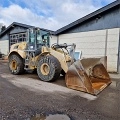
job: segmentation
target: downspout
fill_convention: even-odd
[[[119,34],[118,47],[118,54],[117,67],[117,73],[120,73],[120,27],[119,29]]]
[[[57,44],[59,44],[59,35],[57,35]]]
[[[8,42],[9,40],[8,45],[9,47],[8,52],[10,52],[10,45],[11,47],[10,42],[10,32],[7,34],[8,38]]]
[[[108,28],[106,31],[105,44],[105,56],[107,56],[107,47],[108,35]]]
[[[104,60],[104,64],[107,69],[107,46],[108,42],[107,44],[108,40],[108,29],[106,30],[105,43],[105,51],[104,56],[105,56]]]

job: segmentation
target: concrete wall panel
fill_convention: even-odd
[[[50,45],[57,43],[57,36],[53,36],[53,34],[50,38]]]
[[[107,53],[108,61],[107,65],[108,63],[108,67],[109,69],[108,70],[112,72],[117,72],[117,68],[118,58],[118,52],[119,38],[119,28],[115,28],[117,29],[112,29],[108,30],[108,34],[107,45]]]
[[[0,40],[0,52],[3,54],[7,55],[9,51],[9,41],[7,40]]]

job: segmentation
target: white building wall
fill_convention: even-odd
[[[107,30],[102,30],[86,32],[74,33],[69,34],[65,34],[59,35],[59,43],[67,43],[69,44],[74,43],[78,46],[76,46],[76,51],[82,51],[82,58],[95,57],[99,57],[107,55],[108,56],[108,60],[107,64],[108,68],[108,71],[113,72],[117,72],[117,67],[118,53],[118,49],[119,33],[119,29],[117,28],[115,29],[109,29],[107,34]],[[107,47],[105,46],[107,45]],[[107,41],[107,44],[106,43]]]
[[[55,44],[53,43],[57,43],[57,36],[52,35],[50,38],[50,45]]]
[[[7,55],[9,51],[9,41],[7,40],[0,40],[0,52],[3,54]]]

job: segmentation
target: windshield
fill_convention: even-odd
[[[48,46],[49,47],[50,46],[49,37],[49,32],[43,30],[37,29],[31,28],[33,29],[29,29],[29,33],[28,31],[29,35],[28,44],[30,49],[35,50],[41,48],[43,46]]]
[[[49,46],[50,45],[49,40],[49,32],[41,30],[38,30],[37,33],[37,44],[46,45],[44,46]]]

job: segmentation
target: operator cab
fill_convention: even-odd
[[[41,50],[42,46],[46,46],[50,47],[50,42],[49,37],[50,33],[47,31],[43,30],[39,28],[31,28],[27,30],[28,36],[27,44],[28,48],[28,50],[34,51],[39,50]]]

